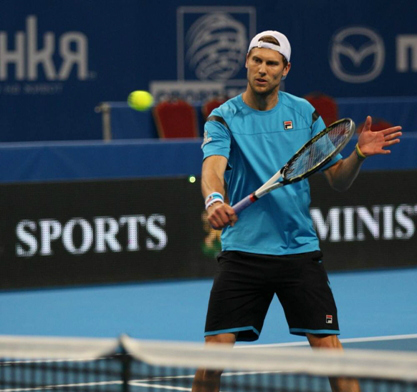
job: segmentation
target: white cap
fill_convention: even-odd
[[[266,48],[274,50],[280,53],[286,58],[289,63],[290,61],[291,51],[291,47],[287,37],[283,34],[277,31],[268,30],[260,33],[255,36],[251,41],[248,50],[248,54],[252,48]],[[279,43],[279,45],[274,44],[258,40],[261,38],[266,36],[271,36],[275,38]]]

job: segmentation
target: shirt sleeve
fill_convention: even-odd
[[[224,125],[217,121],[206,121],[204,128],[204,138],[203,143],[201,147],[203,151],[203,160],[210,156],[215,155],[220,155],[225,157],[229,160],[231,142],[231,138],[230,131]]]

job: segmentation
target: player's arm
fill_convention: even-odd
[[[214,155],[206,158],[203,163],[202,172],[202,192],[205,200],[210,195],[214,193],[220,193],[225,200],[226,194],[224,175],[227,165],[227,158],[219,155]],[[218,201],[212,204],[207,208],[208,220],[211,225],[214,229],[220,230],[229,225],[233,226],[238,219],[230,205],[220,199],[217,199]]]
[[[368,116],[362,131],[359,137],[356,149],[352,152],[350,156],[344,159],[339,161],[324,172],[331,187],[339,191],[347,190],[352,184],[356,178],[360,170],[362,164],[367,157],[380,154],[389,154],[391,151],[384,148],[391,146],[400,142],[399,138],[402,134],[400,125],[379,131],[371,131],[372,117]]]

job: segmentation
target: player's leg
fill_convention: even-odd
[[[315,348],[334,349],[341,350],[343,349],[342,345],[340,341],[336,335],[319,335],[307,333],[306,335],[311,347]],[[333,392],[356,392],[360,391],[360,389],[358,381],[354,379],[349,379],[338,377],[340,378],[328,378]]]
[[[198,369],[195,375],[192,387],[192,392],[218,392],[220,389],[220,381],[222,370]],[[221,344],[232,345],[236,342],[236,338],[235,334],[229,333],[222,334],[205,337],[205,344]]]
[[[266,274],[261,269],[262,260],[252,254],[246,254],[242,252],[222,252],[218,258],[218,270],[211,290],[205,329],[205,344],[227,344],[232,345],[237,341],[252,341],[257,340],[262,329],[264,319],[273,296],[273,292],[266,291],[264,278]],[[214,371],[200,368],[196,373],[193,385],[193,392],[218,392],[222,370]]]
[[[290,256],[283,271],[281,280],[277,280],[276,291],[283,308],[292,334],[307,337],[312,347],[319,348],[337,349],[341,350],[342,346],[337,336],[340,332],[336,305],[326,271],[323,265],[321,251],[303,254]],[[333,391],[358,392],[359,388],[357,381],[352,381],[340,379],[331,379],[330,383]]]

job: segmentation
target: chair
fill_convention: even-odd
[[[316,93],[311,93],[303,97],[308,101],[309,101],[319,114],[322,118],[326,126],[327,126],[339,119],[338,106],[335,100],[331,97],[325,94],[318,92],[314,92]]]
[[[195,108],[187,102],[182,100],[177,100],[173,101],[163,101],[154,106],[153,110],[153,114],[157,130],[160,138],[194,138],[198,137],[198,132],[197,117]]]
[[[209,100],[204,103],[201,109],[202,111],[203,119],[206,120],[207,118],[214,109],[218,107],[222,104],[228,99],[225,98],[214,98]]]

